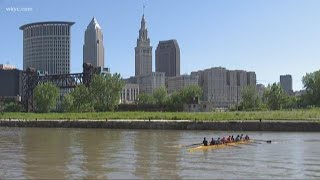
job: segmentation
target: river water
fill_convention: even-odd
[[[200,178],[207,179],[219,178],[226,179],[271,178],[320,179],[320,133],[256,132],[241,132],[248,133],[253,139],[272,140],[271,145],[261,141],[261,144],[253,143],[249,145],[242,145],[220,149],[204,151],[189,152],[185,145],[201,142],[204,136],[208,138],[239,133],[239,132],[213,131],[186,131],[164,130],[120,130],[98,129],[70,129],[38,128],[0,128],[0,179],[42,179],[46,178],[63,179],[136,179],[196,179]]]

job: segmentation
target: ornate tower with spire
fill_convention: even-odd
[[[145,21],[144,14],[143,14],[141,22],[141,27],[139,31],[139,37],[137,40],[137,45],[135,48],[135,74],[136,76],[144,74],[150,74],[152,71],[152,46],[150,46],[150,40],[148,36],[148,31],[146,27],[146,23]]]
[[[83,49],[83,62],[86,63],[90,63],[95,67],[104,67],[104,51],[103,38],[103,34],[100,26],[95,18],[93,17],[85,32],[84,42]]]

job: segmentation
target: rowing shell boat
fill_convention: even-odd
[[[206,146],[202,145],[192,148],[188,149],[190,152],[202,150],[204,151],[218,149],[228,147],[239,147],[234,145],[242,144],[246,144],[250,143],[250,140],[243,140],[241,141],[228,143],[215,145],[210,145]]]

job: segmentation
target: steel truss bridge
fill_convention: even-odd
[[[90,84],[92,80],[94,74],[96,74],[100,73],[98,68],[94,68],[91,64],[87,63],[83,63],[83,72],[81,73],[68,74],[48,75],[44,75],[38,74],[36,69],[32,68],[27,68],[27,70],[23,72],[22,79],[23,89],[22,102],[24,107],[27,112],[31,112],[34,111],[33,92],[35,87],[39,84],[45,83],[46,82],[50,82],[52,83],[61,89],[66,89],[66,90],[75,88],[78,85],[83,84],[88,87]]]

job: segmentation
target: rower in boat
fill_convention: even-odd
[[[240,141],[240,136],[238,134],[235,140],[236,142]]]
[[[203,145],[206,146],[208,145],[208,142],[204,136]]]
[[[210,143],[210,145],[215,145],[216,143],[216,141],[214,139],[213,137]]]
[[[241,140],[243,140],[243,134],[241,134],[240,139]]]
[[[219,137],[217,140],[217,143],[215,144],[221,144],[221,141]]]
[[[228,136],[227,141],[227,143],[230,143],[231,141],[231,136]]]
[[[231,139],[232,142],[235,140],[232,134]]]
[[[226,138],[224,136],[221,140],[222,145],[223,144],[226,143]]]
[[[250,140],[249,135],[248,137],[247,133],[244,139],[246,140]]]

